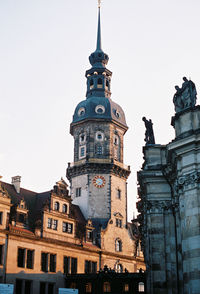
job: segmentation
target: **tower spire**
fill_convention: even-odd
[[[101,47],[101,25],[100,18],[100,14],[101,0],[98,0],[98,11],[99,9],[98,14],[98,23],[97,38],[97,46],[96,50],[102,50]]]

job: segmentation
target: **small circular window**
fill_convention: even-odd
[[[104,134],[103,133],[99,131],[99,132],[96,133],[96,140],[101,141],[103,141],[104,137]]]
[[[82,107],[78,110],[78,116],[83,116],[85,113],[85,109],[86,108]]]
[[[101,114],[105,113],[105,107],[102,105],[97,105],[95,109],[95,111],[97,114]]]

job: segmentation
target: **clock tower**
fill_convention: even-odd
[[[100,7],[99,6],[98,17],[97,44],[96,49],[89,57],[91,68],[86,71],[87,86],[86,99],[80,102],[76,107],[70,127],[70,132],[74,139],[74,162],[68,164],[67,175],[71,185],[71,192],[73,203],[79,206],[86,219],[90,219],[94,222],[104,226],[110,220],[116,218],[120,226],[125,228],[127,224],[127,179],[130,173],[130,167],[123,164],[124,135],[128,129],[125,118],[124,112],[118,104],[111,100],[111,80],[112,72],[106,68],[109,58],[107,54],[103,52],[101,45]]]

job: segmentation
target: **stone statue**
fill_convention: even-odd
[[[151,120],[152,119],[148,120],[144,117],[142,119],[144,122],[146,128],[145,135],[145,139],[146,145],[153,144],[155,144],[155,141],[153,129],[153,124]]]
[[[185,77],[183,77],[183,81],[184,81],[181,88],[180,88],[177,86],[175,86],[176,92],[174,95],[173,100],[173,102],[175,106],[175,112],[177,113],[183,110],[188,108],[193,107],[196,105],[196,97],[197,93],[195,85],[191,80],[189,80]]]

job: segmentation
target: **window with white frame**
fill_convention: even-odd
[[[80,146],[79,149],[79,158],[81,159],[85,157],[86,155],[86,146]]]
[[[57,230],[58,222],[58,220],[53,220],[53,227],[52,225],[53,230]]]
[[[81,133],[79,136],[79,143],[81,144],[85,143],[86,139],[86,134],[85,133]]]
[[[48,218],[47,228],[52,228],[52,218]]]
[[[100,131],[99,130],[96,134],[96,140],[99,141],[103,141],[104,137],[104,133]]]
[[[64,222],[63,223],[63,232],[71,234],[73,233],[73,224],[72,223]]]
[[[62,212],[65,213],[67,213],[67,205],[65,204],[63,204],[62,208]]]

